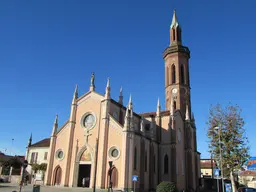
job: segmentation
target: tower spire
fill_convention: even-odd
[[[175,27],[175,28],[179,26],[179,25],[176,13],[176,9],[174,9],[174,11],[171,25],[170,27],[172,28]]]
[[[132,95],[130,94],[129,102],[128,106],[129,110],[132,110],[132,106],[133,108],[132,103]]]
[[[123,93],[122,86],[120,89],[119,102],[122,106],[123,104]]]
[[[157,110],[156,115],[159,116],[160,116],[161,108],[160,103],[160,99],[158,98],[157,106]]]
[[[110,99],[110,79],[108,76],[106,90],[105,95],[105,99]]]
[[[173,110],[180,110],[183,118],[185,119],[186,113],[186,104],[188,104],[190,114],[191,109],[190,100],[190,86],[189,67],[189,63],[190,53],[189,48],[182,45],[181,24],[178,22],[176,9],[173,14],[172,22],[170,26],[170,46],[165,49],[163,54],[163,58],[165,62],[165,94],[166,108],[171,111],[174,112]],[[170,104],[172,100],[173,104]]]
[[[30,147],[32,143],[32,133],[31,133],[28,143],[28,147]]]
[[[72,104],[75,104],[76,100],[78,97],[78,85],[76,84],[75,90],[73,95]]]
[[[186,106],[186,111],[185,120],[190,120],[189,110],[188,103]]]
[[[170,30],[171,42],[170,44],[171,46],[176,45],[181,45],[182,43],[181,32],[181,28],[177,18],[176,11],[176,9],[174,9],[174,11],[171,25],[170,26]]]
[[[52,135],[50,136],[54,136],[56,134],[58,127],[58,114],[56,114],[56,115],[53,127],[52,131]]]

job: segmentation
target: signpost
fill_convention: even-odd
[[[232,192],[232,188],[230,183],[226,183],[226,185],[225,183],[226,187],[225,191],[228,192]]]
[[[136,187],[136,183],[138,180],[138,176],[137,175],[133,175],[132,178],[132,180],[134,184],[134,192],[135,192]]]
[[[220,170],[218,169],[214,169],[214,175],[215,177],[219,177],[220,175]]]
[[[217,177],[216,182],[217,180],[217,191],[219,192],[219,181],[218,176],[219,178],[220,172],[220,170],[218,169],[214,169],[214,176]]]

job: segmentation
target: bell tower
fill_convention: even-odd
[[[176,10],[174,10],[172,21],[170,28],[170,45],[164,50],[163,54],[163,58],[165,62],[165,87],[166,109],[171,110],[171,106],[175,110],[180,110],[185,119],[186,109],[187,107],[189,116],[191,116],[190,92],[189,66],[189,62],[190,54],[189,48],[182,45],[182,31],[176,15]]]

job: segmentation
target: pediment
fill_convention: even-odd
[[[85,102],[90,99],[91,99],[95,100],[100,101],[104,99],[104,96],[98,93],[93,91],[90,91],[86,93],[77,99],[77,105],[79,105],[84,102]]]

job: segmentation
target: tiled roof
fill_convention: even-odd
[[[202,160],[201,158],[200,163],[200,167],[203,168],[207,169],[207,168],[211,169],[209,168],[215,168],[216,166],[216,164],[213,159],[211,164],[211,160],[209,159],[210,160],[206,159]]]
[[[31,145],[30,147],[49,147],[50,145],[50,138],[45,138],[47,139],[44,139],[38,142]]]
[[[256,172],[254,171],[247,170],[242,172],[238,175],[243,176],[256,176]]]
[[[22,161],[26,158],[23,156],[15,156],[5,155],[4,153],[0,152],[0,162],[1,162],[7,161],[12,158],[17,158],[21,161]]]
[[[143,113],[138,114],[144,117],[147,117],[156,116],[156,112],[147,112]],[[161,111],[160,114],[162,116],[168,116],[170,113],[170,111]]]

